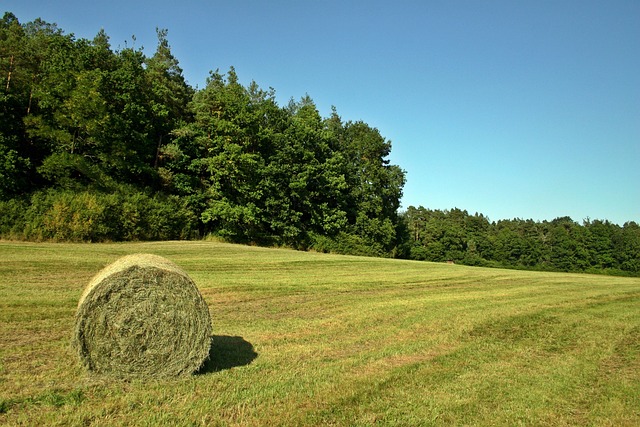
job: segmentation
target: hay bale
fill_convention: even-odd
[[[211,342],[211,320],[207,305],[194,283],[183,270],[169,260],[159,256],[147,254],[136,254],[123,257],[101,270],[91,281],[81,297],[76,314],[73,344],[86,368],[94,372],[119,377],[164,377],[193,374],[208,358]]]

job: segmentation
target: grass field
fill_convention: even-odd
[[[0,242],[0,425],[461,425],[640,426],[640,279],[475,268],[452,265],[308,253],[206,242],[177,242],[109,244],[40,244]],[[210,307],[214,331],[211,359],[196,376],[176,380],[123,382],[89,375],[81,369],[70,346],[76,304],[85,286],[99,269],[122,255],[139,252],[155,253],[173,260],[194,279]]]

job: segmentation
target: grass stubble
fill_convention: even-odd
[[[495,425],[598,425],[635,426],[640,424],[640,279],[476,268],[453,265],[341,256],[203,242],[173,242],[109,244],[45,244],[0,242],[0,425]],[[139,252],[153,253],[170,259],[190,274],[211,310],[214,340],[211,359],[199,373],[188,378],[122,381],[86,373],[71,348],[75,310],[83,289],[96,272],[123,255]]]

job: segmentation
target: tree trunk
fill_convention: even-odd
[[[29,96],[27,108],[26,113],[26,115],[30,115],[31,108],[32,106],[33,92],[36,80],[36,75],[35,72],[32,76],[32,80],[31,85],[29,89]]]
[[[5,90],[7,94],[8,93],[10,88],[10,83],[12,75],[14,60],[14,55],[11,55],[10,60],[8,73],[6,86]]]
[[[160,151],[162,143],[162,135],[160,135],[159,138],[157,147],[156,154],[154,162],[154,168],[157,169],[158,167]]]

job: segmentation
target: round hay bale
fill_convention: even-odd
[[[196,286],[187,274],[171,261],[159,256],[147,254],[136,254],[120,258],[100,271],[87,286],[79,302],[76,314],[73,344],[86,368],[93,372],[119,377],[165,377],[192,374],[208,359],[211,342],[211,320],[208,308]]]

